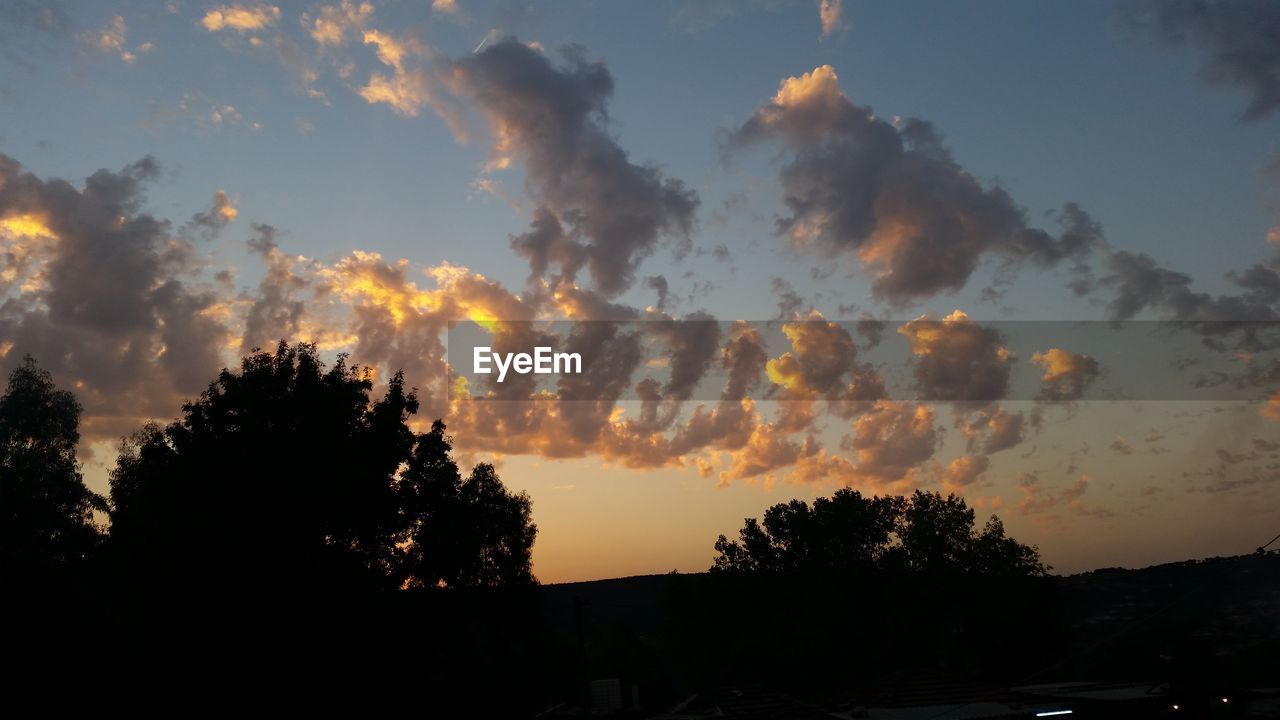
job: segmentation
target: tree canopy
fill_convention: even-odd
[[[407,422],[420,405],[399,372],[390,379],[383,398],[371,402],[371,375],[341,358],[327,370],[312,345],[279,345],[275,353],[257,351],[244,359],[238,372],[225,369],[198,399],[183,406],[183,417],[166,427],[150,424],[124,442],[111,479],[112,540],[122,552],[145,560],[150,570],[209,580],[221,578],[307,582],[329,578],[348,586],[374,587],[488,585],[532,581],[529,552],[536,533],[527,496],[508,493],[490,466],[479,466],[462,482],[441,421],[427,434],[415,434]],[[471,526],[479,519],[494,523],[479,532]]]
[[[85,558],[99,543],[101,536],[93,516],[94,511],[107,509],[103,498],[85,488],[75,452],[79,437],[80,404],[69,391],[57,390],[49,373],[40,369],[33,358],[26,356],[21,364],[11,372],[7,388],[0,400],[0,548],[4,564],[61,564]]]
[[[714,546],[718,553],[711,571],[734,573],[841,572],[879,569],[1017,576],[1035,576],[1047,574],[1036,547],[1024,545],[1007,536],[1000,518],[993,516],[981,530],[976,530],[974,513],[960,497],[917,490],[911,497],[863,497],[858,491],[846,488],[836,491],[830,498],[818,497],[812,505],[798,499],[767,508],[763,522],[747,517],[736,541],[720,535]]]

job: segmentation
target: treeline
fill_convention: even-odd
[[[1040,561],[1038,549],[1007,536],[999,516],[992,516],[980,531],[975,526],[975,514],[959,496],[917,490],[912,496],[863,497],[858,491],[846,488],[836,491],[830,498],[818,497],[812,505],[800,500],[774,505],[765,512],[763,521],[748,517],[735,542],[722,534],[714,545],[718,555],[710,571],[739,574],[781,574],[810,573],[840,575],[876,571],[1016,577],[1046,576],[1049,568]]]
[[[452,456],[444,424],[437,420],[427,433],[415,433],[407,422],[420,408],[415,394],[396,373],[382,398],[372,399],[370,374],[342,358],[326,369],[313,346],[280,344],[275,352],[256,352],[244,359],[238,371],[224,370],[199,398],[182,406],[182,417],[168,425],[148,424],[123,442],[111,476],[108,498],[86,489],[76,457],[81,406],[72,394],[58,388],[30,356],[12,372],[0,406],[0,554],[6,575],[45,571],[97,558],[138,579],[172,586],[241,583],[299,586],[337,584],[347,589],[498,586],[534,584],[530,555],[536,532],[528,496],[507,491],[492,465],[479,464],[464,478]]]

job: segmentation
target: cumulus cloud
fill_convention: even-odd
[[[969,406],[960,406],[957,415],[956,422],[966,440],[969,451],[988,455],[1012,448],[1021,443],[1025,436],[1027,421],[1024,413],[1008,411],[996,403],[989,403],[976,408]]]
[[[1003,398],[1007,392],[1013,356],[1004,345],[1004,340],[997,330],[977,324],[961,311],[957,310],[940,321],[926,315],[906,323],[898,329],[898,333],[908,338],[915,358],[913,369],[919,399],[946,402],[990,402]]]
[[[817,310],[811,310],[809,314],[782,324],[782,333],[790,341],[791,349],[766,364],[766,375],[779,390],[773,397],[790,401],[826,400],[831,411],[838,416],[849,418],[865,409],[868,403],[888,397],[882,378],[870,365],[858,360],[858,349],[848,330],[841,324],[825,320]]]
[[[1145,0],[1124,7],[1119,15],[1122,28],[1137,35],[1145,35],[1172,45],[1195,47],[1205,55],[1201,70],[1202,78],[1210,84],[1241,89],[1249,94],[1249,102],[1243,116],[1246,121],[1258,120],[1280,110],[1280,35],[1275,31],[1280,25],[1280,5],[1266,0]]]
[[[989,467],[989,459],[984,455],[966,455],[955,458],[948,464],[944,480],[944,486],[948,492],[961,492],[967,487],[974,484]]]
[[[118,171],[99,170],[78,186],[61,180],[45,180],[23,170],[19,162],[0,154],[0,233],[12,253],[21,254],[22,246],[36,246],[40,256],[18,266],[31,274],[14,278],[0,314],[0,335],[6,342],[5,365],[29,352],[61,381],[74,389],[86,407],[86,437],[118,436],[132,430],[138,419],[174,413],[180,398],[199,391],[221,364],[220,351],[227,337],[225,321],[229,309],[213,288],[192,283],[191,276],[199,269],[191,248],[167,222],[143,211],[145,185],[159,174],[157,162],[147,157]]]
[[[937,424],[935,411],[927,405],[917,403],[882,400],[876,402],[873,410],[854,421],[852,434],[845,437],[840,447],[853,453],[856,460],[850,468],[848,483],[866,482],[886,484],[910,480],[921,466],[932,458],[941,443],[941,431]]]
[[[1078,400],[1101,373],[1100,365],[1097,360],[1085,354],[1074,353],[1058,348],[1052,348],[1046,351],[1033,353],[1031,362],[1044,368],[1044,372],[1041,378],[1044,385],[1039,395],[1041,399],[1056,401]]]
[[[914,118],[893,124],[875,116],[869,108],[855,105],[841,90],[834,68],[824,65],[804,75],[783,80],[773,98],[726,138],[725,149],[730,153],[765,141],[780,141],[791,151],[779,174],[788,215],[778,220],[778,232],[800,248],[811,248],[827,256],[853,255],[874,274],[873,294],[900,306],[943,292],[961,289],[984,258],[992,255],[1007,264],[1027,262],[1045,268],[1070,260],[1078,262],[1102,239],[1097,225],[1080,209],[1071,204],[1058,218],[1064,226],[1056,237],[1044,230],[1028,227],[1024,212],[1002,188],[986,186],[956,163],[931,124]]]
[[[242,35],[251,32],[263,30],[273,25],[279,20],[281,12],[279,7],[262,4],[233,4],[220,6],[211,9],[203,16],[201,23],[206,30],[213,32],[232,30]]]
[[[566,48],[558,65],[539,50],[509,38],[487,45],[482,52],[460,59],[450,68],[450,82],[455,91],[474,100],[487,116],[494,135],[492,168],[506,167],[514,158],[523,159],[527,190],[538,205],[530,231],[510,239],[513,248],[528,260],[535,280],[556,269],[560,278],[572,282],[580,270],[588,270],[597,290],[612,297],[631,287],[638,264],[652,253],[663,239],[672,242],[677,255],[688,252],[698,197],[679,180],[665,177],[656,167],[634,164],[607,128],[607,102],[613,91],[613,78],[603,63],[586,61],[581,48]]]

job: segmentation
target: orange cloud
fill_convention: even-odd
[[[200,22],[209,32],[217,32],[223,30],[233,30],[241,34],[264,29],[276,23],[281,15],[280,8],[263,4],[256,5],[229,5],[217,7],[208,11]]]
[[[1259,413],[1263,418],[1280,422],[1280,392],[1272,394],[1266,403],[1262,408]]]

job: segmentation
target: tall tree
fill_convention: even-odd
[[[105,500],[85,487],[76,456],[81,405],[70,392],[56,389],[50,374],[39,368],[34,359],[28,355],[10,375],[6,391],[0,399],[0,553],[5,564],[60,564],[86,557],[97,545],[101,537],[92,512],[106,509]]]
[[[962,498],[953,494],[947,495],[917,490],[905,504],[898,532],[899,543],[894,560],[904,563],[907,569],[925,571],[959,571],[975,569],[971,563],[974,538],[975,512],[968,507]]]
[[[402,477],[402,490],[406,496],[405,506],[412,520],[411,539],[404,565],[404,583],[411,587],[467,587],[529,584],[535,582],[531,569],[531,552],[537,529],[531,518],[531,502],[525,493],[513,494],[504,487],[491,464],[478,464],[464,481],[449,456],[451,444],[445,433],[445,425],[437,420],[429,433],[420,437],[414,455]]]
[[[244,359],[238,372],[224,370],[199,399],[184,406],[182,418],[166,427],[150,425],[125,442],[111,479],[112,539],[126,556],[146,560],[145,568],[202,582],[220,578],[252,582],[309,582],[325,578],[346,586],[395,588],[410,585],[500,584],[532,581],[529,552],[534,536],[528,498],[509,494],[488,466],[480,466],[462,482],[439,420],[429,434],[414,434],[407,422],[420,406],[399,372],[390,379],[385,396],[373,403],[370,375],[342,359],[326,370],[313,345],[281,343],[274,353],[258,352]]]

